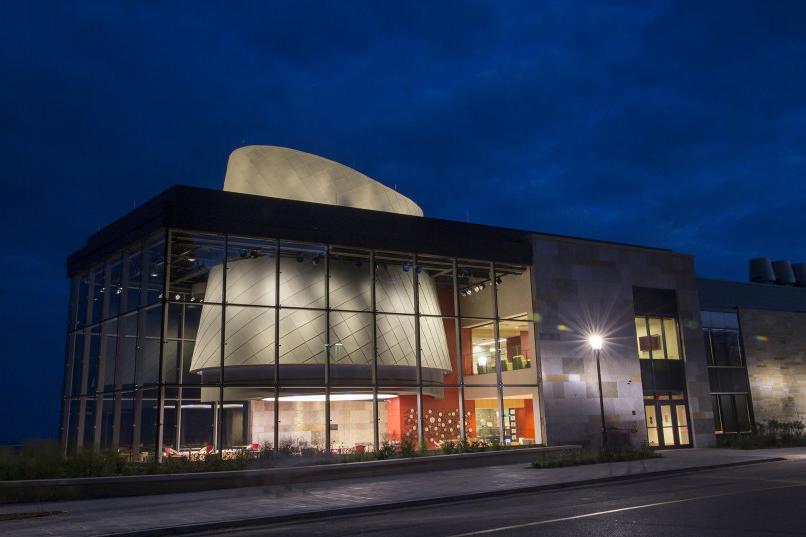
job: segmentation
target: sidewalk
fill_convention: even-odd
[[[693,469],[767,461],[781,458],[806,459],[806,448],[789,449],[749,451],[718,449],[694,449],[663,452],[663,458],[638,461],[536,470],[524,464],[514,464],[368,478],[349,479],[287,486],[257,487],[162,495],[0,506],[0,514],[60,511],[64,513],[37,518],[0,522],[0,534],[8,536],[93,536],[123,534],[166,534],[165,529],[186,526],[235,523],[239,521],[301,516],[347,509],[357,511],[383,507],[435,502],[462,497],[501,494],[520,489],[535,490]]]

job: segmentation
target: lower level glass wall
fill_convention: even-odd
[[[361,251],[325,245],[174,231],[134,246],[74,278],[65,395],[64,441],[68,449],[114,450],[136,461],[170,457],[198,459],[217,452],[226,457],[245,451],[271,450],[287,453],[360,453],[389,448],[437,450],[461,441],[524,445],[541,444],[535,341],[529,267],[392,252]],[[109,292],[118,297],[112,310]]]

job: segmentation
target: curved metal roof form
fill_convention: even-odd
[[[292,149],[275,146],[246,146],[237,149],[230,154],[224,184],[225,191],[380,211],[417,216],[423,216],[423,210],[411,200],[386,186],[351,168],[319,156]]]

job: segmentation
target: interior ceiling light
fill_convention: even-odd
[[[194,257],[188,257],[187,260],[192,263],[194,263],[196,260],[196,258]]]
[[[330,395],[330,401],[372,401],[373,397],[373,393],[337,393]],[[279,396],[279,402],[325,402],[326,398],[325,394],[307,394],[303,395]],[[392,394],[378,393],[378,399],[381,400],[396,398],[398,395]],[[274,401],[275,397],[266,397],[261,400],[270,402]]]

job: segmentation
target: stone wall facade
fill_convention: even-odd
[[[570,239],[536,236],[533,240],[534,303],[539,326],[539,359],[542,381],[542,406],[548,444],[577,443],[597,446],[602,441],[596,363],[586,338],[593,332],[603,335],[606,340],[601,359],[605,414],[608,428],[617,428],[635,446],[647,441],[639,357],[637,353],[634,317],[633,286],[675,290],[686,371],[686,383],[694,446],[711,447],[715,442],[712,406],[700,324],[699,303],[692,256],[672,252]]]
[[[806,419],[806,313],[739,308],[739,317],[750,385],[755,421],[761,423],[772,419],[785,420]]]

